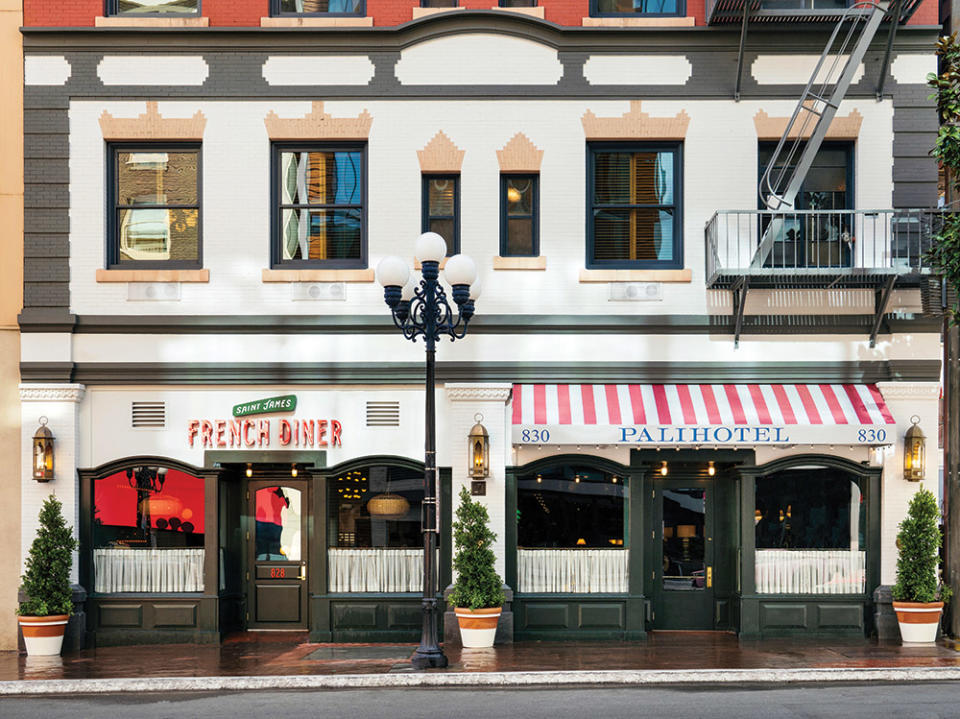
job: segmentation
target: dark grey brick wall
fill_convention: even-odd
[[[893,167],[894,190],[893,203],[894,208],[911,208],[936,207],[938,191],[937,185],[938,173],[937,162],[928,154],[935,142],[938,123],[934,101],[929,99],[930,89],[921,85],[910,85],[893,87],[894,122]]]

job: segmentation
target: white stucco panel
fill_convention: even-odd
[[[937,60],[935,55],[931,53],[923,54],[897,54],[891,65],[891,73],[898,84],[922,84],[926,85],[928,73],[937,73]]]
[[[177,86],[199,86],[205,82],[209,74],[209,67],[202,56],[123,55],[125,56],[104,56],[97,68],[97,74],[104,85]]]
[[[374,76],[375,68],[367,56],[283,56],[269,56],[261,69],[263,77],[269,85],[290,86],[317,85],[367,85]]]
[[[809,81],[815,69],[820,56],[812,54],[780,55],[766,55],[760,54],[751,65],[751,74],[759,85],[797,84],[804,85]],[[850,57],[841,55],[841,61],[837,66],[834,72],[830,73],[833,62],[825,62],[817,77],[817,82],[824,82],[829,74],[834,80]],[[863,77],[864,67],[861,62],[851,82],[856,83]]]
[[[476,33],[451,36],[434,39],[404,49],[395,68],[396,77],[404,85],[554,85],[560,80],[563,70],[556,50],[532,41],[519,38]]]
[[[71,76],[72,69],[70,63],[62,56],[25,56],[24,61],[24,85],[29,86],[63,86]]]
[[[685,55],[591,55],[584,65],[584,76],[590,85],[684,85],[692,75],[692,65]]]

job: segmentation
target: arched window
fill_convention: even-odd
[[[628,486],[624,475],[587,462],[563,462],[520,474],[517,480],[518,550],[518,591],[525,593],[619,593],[627,591],[628,536],[626,531]]]
[[[328,529],[328,583],[330,592],[416,592],[422,590],[423,540],[420,521],[424,479],[423,470],[410,466],[379,463],[363,466],[356,466],[329,477],[327,481]]]
[[[757,592],[763,594],[862,594],[865,590],[867,529],[866,506],[857,475],[843,469],[815,464],[805,464],[782,469],[755,478],[755,506],[756,580]]]
[[[162,466],[132,466],[93,480],[93,513],[92,524],[94,591],[100,593],[131,592],[199,592],[204,590],[203,566],[204,562],[205,505],[204,480],[179,470]]]

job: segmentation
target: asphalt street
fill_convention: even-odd
[[[912,683],[908,684],[810,685],[778,688],[762,687],[713,688],[578,688],[493,690],[478,689],[380,689],[298,692],[294,691],[152,694],[0,698],[0,716],[4,719],[32,719],[128,717],[139,719],[238,719],[244,717],[325,717],[350,719],[475,718],[555,719],[559,717],[589,717],[599,719],[650,717],[784,718],[847,717],[914,719],[960,717],[960,687],[956,683]]]

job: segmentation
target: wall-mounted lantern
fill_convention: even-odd
[[[483,480],[489,476],[489,436],[487,430],[482,424],[483,415],[478,412],[475,416],[475,423],[468,436],[469,475],[472,480]],[[481,481],[472,481],[471,486],[471,494],[475,496],[485,496],[485,483]]]
[[[918,425],[920,419],[915,415],[911,419],[912,425],[907,431],[904,438],[904,479],[908,481],[921,481],[925,474],[925,435]]]
[[[54,437],[47,426],[47,418],[43,416],[38,419],[40,424],[33,437],[33,479],[40,482],[46,482],[54,479]]]

